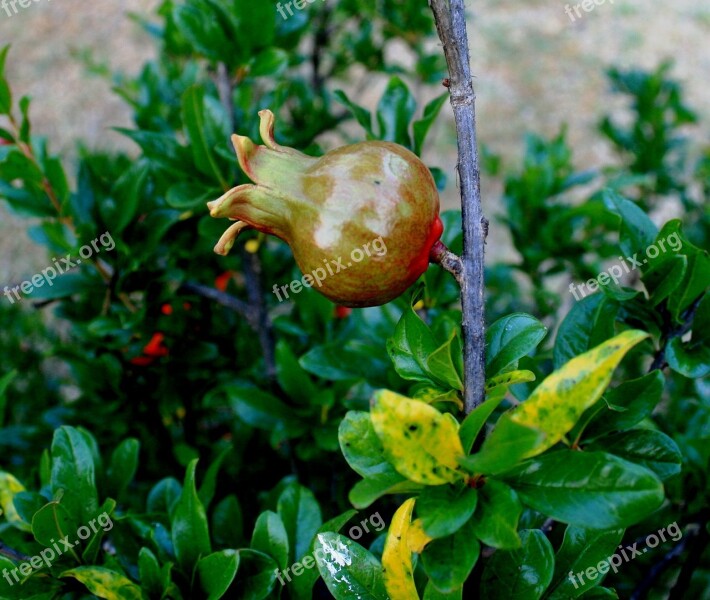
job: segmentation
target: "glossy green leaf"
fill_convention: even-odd
[[[459,429],[459,434],[465,454],[470,452],[474,445],[475,441],[488,419],[504,399],[504,396],[488,399],[482,404],[474,409],[464,420]]]
[[[236,577],[225,597],[237,600],[264,600],[280,585],[277,581],[278,568],[274,560],[267,555],[252,549],[238,549],[239,564]]]
[[[394,142],[410,148],[409,124],[416,109],[416,102],[405,83],[398,77],[391,77],[377,108],[377,118],[379,126],[379,139]]]
[[[445,103],[449,99],[450,93],[446,92],[429,102],[424,109],[423,115],[421,119],[414,121],[413,126],[413,150],[415,154],[420,155],[423,147],[424,142],[430,128],[436,119]]]
[[[624,530],[620,529],[604,531],[592,530],[570,525],[566,528],[562,544],[555,557],[555,569],[553,581],[549,591],[551,600],[565,600],[578,597],[599,585],[603,578],[599,577],[609,571],[608,558],[613,555],[623,536]],[[581,581],[577,574],[593,567],[598,570],[598,574],[592,579],[583,575]]]
[[[291,408],[274,396],[257,388],[235,385],[230,385],[225,388],[232,408],[242,420],[253,427],[266,430],[272,430],[280,423],[292,422],[297,419]]]
[[[547,588],[552,580],[554,568],[554,552],[552,546],[541,530],[524,530],[519,533],[522,543],[519,549],[507,551],[498,551],[489,559],[483,573],[481,595],[489,600],[538,600]]]
[[[52,465],[51,470],[51,490],[55,498],[60,493],[62,506],[66,508],[71,518],[82,524],[86,523],[97,514],[98,507],[98,497],[95,480],[95,467],[92,449],[84,436],[79,430],[69,426],[63,426],[55,430],[51,448]]]
[[[558,330],[553,351],[554,368],[559,368],[574,358],[614,336],[614,323],[620,308],[620,304],[604,295],[596,294],[585,298],[575,303],[563,321]]]
[[[394,469],[384,457],[382,444],[376,434],[369,413],[362,411],[349,411],[341,422],[339,428],[339,442],[342,453],[351,468],[364,478],[373,477],[377,475],[395,473]]]
[[[521,542],[517,530],[523,507],[515,491],[503,482],[493,479],[488,479],[478,491],[478,505],[472,521],[476,538],[485,544],[494,548],[508,550],[520,547]]]
[[[312,382],[310,378],[298,361],[292,350],[282,338],[276,345],[275,356],[277,372],[277,378],[280,386],[291,398],[306,403],[313,396],[317,394],[317,389]]]
[[[289,563],[289,541],[285,526],[280,516],[272,511],[264,511],[258,516],[254,529],[250,546],[253,549],[264,553],[270,556],[274,559],[281,570],[285,570]]]
[[[188,465],[182,491],[171,519],[172,541],[178,562],[183,570],[190,573],[200,558],[208,555],[211,551],[211,547],[207,520],[204,507],[197,494],[195,482],[195,474],[197,458]]]
[[[646,248],[653,244],[659,231],[648,216],[636,204],[624,198],[614,191],[607,189],[602,196],[608,210],[620,217],[619,243],[626,257],[631,257],[640,252],[644,252]]]
[[[546,335],[547,328],[535,318],[523,313],[516,313],[506,316],[493,323],[486,331],[486,377],[494,377],[534,350]]]
[[[133,438],[129,438],[120,443],[113,452],[111,458],[106,474],[106,483],[110,494],[117,497],[122,494],[133,479],[136,473],[138,465],[140,446],[139,440]]]
[[[346,94],[346,93],[341,90],[335,90],[334,95],[335,99],[347,107],[368,135],[368,139],[372,139],[375,137],[372,128],[372,114],[366,109],[350,100]]]
[[[138,557],[139,578],[141,583],[141,588],[150,595],[160,597],[165,590],[163,585],[160,566],[156,557],[152,551],[147,547],[143,547],[140,551]]]
[[[599,438],[587,446],[586,450],[604,451],[645,467],[656,474],[663,481],[679,473],[683,459],[682,455],[676,443],[669,437],[660,431],[648,430],[633,430],[615,433]]]
[[[428,365],[428,359],[439,347],[430,329],[416,314],[411,307],[404,311],[395,329],[394,336],[387,341],[387,350],[398,374],[405,379],[419,381],[429,382],[437,379],[431,372]]]
[[[651,415],[661,398],[663,391],[665,380],[660,370],[656,370],[639,378],[623,382],[618,386],[605,392],[598,411],[585,430],[585,437],[595,437],[613,431],[622,431],[633,427]]]
[[[228,187],[216,160],[214,148],[207,139],[205,116],[205,91],[203,87],[197,85],[190,88],[184,93],[182,101],[182,116],[196,166],[202,173],[213,178],[214,182],[219,184],[223,188]]]
[[[382,473],[366,478],[356,483],[350,491],[348,498],[352,505],[358,509],[363,509],[368,507],[378,499],[384,495],[393,494],[401,494],[419,491],[423,486],[409,480],[393,470],[392,472]]]
[[[656,262],[653,267],[643,274],[642,280],[650,295],[649,299],[653,307],[656,306],[661,302],[667,298],[676,290],[683,280],[687,271],[688,263],[687,257],[682,255],[669,256],[666,260]]]
[[[459,484],[449,484],[438,486],[429,486],[424,489],[417,499],[417,514],[421,518],[425,532],[432,538],[440,538],[451,535],[458,530],[468,521],[475,511],[477,502],[477,491],[459,482]]]
[[[287,485],[279,498],[277,504],[277,511],[282,520],[288,534],[289,562],[293,562],[300,559],[306,553],[314,535],[322,524],[321,510],[312,492],[306,488],[295,483]]]
[[[239,566],[239,553],[235,550],[223,550],[208,555],[200,559],[196,565],[196,569],[202,591],[207,595],[207,600],[218,600],[224,597],[235,577]]]
[[[580,452],[564,450],[552,453],[528,461],[505,475],[505,482],[512,486],[526,504],[545,515],[566,523],[594,529],[605,529],[625,527],[641,521],[659,507],[664,498],[663,485],[654,472],[605,452]]]
[[[472,524],[468,522],[452,535],[434,540],[427,545],[421,557],[425,572],[438,590],[445,593],[452,593],[461,588],[473,569],[479,557],[480,551],[480,544],[476,541]]]
[[[315,557],[319,571],[330,592],[337,598],[359,598],[363,600],[390,600],[385,590],[381,564],[371,553],[355,542],[344,536],[331,532],[318,533],[315,545]]]

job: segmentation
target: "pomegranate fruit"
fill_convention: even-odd
[[[260,133],[265,146],[255,144],[247,137],[234,135],[232,139],[240,166],[254,183],[235,187],[208,205],[211,216],[235,220],[215,246],[215,252],[226,256],[241,231],[249,227],[279,237],[290,245],[299,268],[305,274],[298,286],[314,287],[335,303],[350,307],[363,307],[383,304],[399,296],[427,269],[431,249],[442,233],[437,189],[430,171],[412,152],[394,143],[371,141],[341,147],[317,158],[277,144],[274,138],[274,114],[268,110],[261,110]],[[274,286],[274,294],[279,288],[288,298],[288,291],[296,292],[293,281],[289,286]]]

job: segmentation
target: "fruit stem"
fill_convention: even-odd
[[[431,263],[440,265],[446,271],[453,275],[460,287],[463,287],[463,264],[461,257],[450,251],[444,243],[438,240],[431,249],[429,258]]]

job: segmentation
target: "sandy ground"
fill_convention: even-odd
[[[693,0],[608,0],[572,22],[565,13],[563,0],[472,0],[467,3],[470,11],[471,46],[478,101],[479,139],[512,163],[521,154],[523,134],[527,129],[551,135],[567,122],[577,165],[582,169],[609,161],[609,149],[597,136],[589,135],[601,114],[620,105],[609,95],[602,71],[607,64],[638,65],[651,68],[669,56],[676,61],[675,75],[685,83],[688,102],[698,110],[705,122],[698,140],[707,135],[710,112],[708,81],[710,62],[710,3]],[[81,139],[91,147],[126,148],[126,142],[109,127],[129,125],[131,119],[124,104],[111,93],[107,82],[86,73],[74,53],[89,48],[97,60],[110,62],[113,67],[134,73],[154,51],[150,39],[126,15],[131,12],[146,13],[159,4],[156,0],[103,0],[99,3],[87,3],[76,0],[37,0],[29,7],[10,17],[0,10],[0,44],[13,43],[7,66],[15,95],[32,95],[34,131],[48,135],[53,149],[72,161],[74,140]],[[0,284],[23,279],[45,266],[46,257],[31,244],[24,231],[24,221],[12,219],[0,205]],[[427,158],[450,171],[455,160],[452,123],[441,121]],[[485,179],[483,186],[488,215],[497,212],[499,183]],[[444,196],[445,206],[456,204],[457,190],[451,185]]]

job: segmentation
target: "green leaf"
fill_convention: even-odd
[[[238,552],[239,558],[239,566],[236,577],[226,597],[231,599],[233,593],[235,600],[263,600],[267,598],[275,587],[278,570],[276,563],[271,557],[255,550],[241,548]]]
[[[422,485],[410,481],[392,469],[392,472],[380,473],[361,480],[354,485],[349,494],[348,499],[355,508],[363,509],[368,507],[383,495],[416,492],[422,489]]]
[[[669,342],[666,349],[666,358],[671,368],[686,377],[693,378],[699,378],[704,377],[710,373],[710,293],[706,293],[697,308],[693,319],[691,339],[684,343],[681,337],[672,338]]]
[[[655,474],[644,468],[605,452],[579,452],[566,450],[547,454],[529,461],[505,475],[506,482],[513,487],[526,504],[547,516],[559,521],[592,529],[605,529],[625,527],[641,521],[659,507],[664,497],[662,484]]]
[[[433,375],[428,365],[429,356],[437,350],[438,346],[433,334],[429,328],[416,314],[410,306],[405,310],[396,326],[393,337],[387,340],[387,350],[398,374],[404,379],[428,382],[436,382],[438,378]]]
[[[457,338],[457,333],[454,329],[448,341],[435,350],[428,358],[426,363],[427,371],[435,375],[436,379],[443,382],[448,386],[454,390],[463,391],[463,383],[454,362],[454,354],[460,352],[461,348],[460,343]]]
[[[278,499],[277,506],[277,511],[285,526],[288,535],[289,563],[299,560],[307,551],[313,537],[322,523],[321,510],[312,492],[306,488],[295,483],[291,483],[284,490]]]
[[[423,144],[431,126],[436,119],[441,109],[449,97],[449,93],[445,92],[427,104],[424,110],[422,118],[413,123],[413,134],[414,139],[413,152],[418,155],[421,155]]]
[[[493,475],[507,471],[515,466],[544,442],[545,434],[539,430],[514,422],[510,417],[510,413],[504,413],[499,419],[494,430],[484,442],[479,452],[460,460],[460,464],[471,473]]]
[[[231,444],[224,447],[208,468],[198,493],[201,502],[207,511],[214,497],[217,485],[217,478],[223,462],[226,457],[233,449]]]
[[[243,534],[243,521],[241,508],[238,500],[235,495],[231,494],[224,498],[217,504],[212,512],[211,531],[215,545],[224,546],[230,545],[239,546],[242,540]]]
[[[439,539],[435,539],[427,545],[421,557],[424,569],[434,586],[440,591],[446,593],[452,593],[463,586],[478,560],[480,552],[480,544],[476,541],[472,525],[470,522],[463,525],[455,534]]]
[[[433,538],[440,538],[451,535],[460,529],[471,517],[476,509],[477,499],[477,491],[463,484],[449,485],[425,487],[417,500],[417,514],[422,520],[423,527],[426,534]]]
[[[225,389],[228,395],[231,407],[242,420],[253,427],[266,430],[271,430],[281,424],[298,420],[292,410],[277,398],[272,395],[255,388],[236,385],[228,385]]]
[[[384,455],[400,474],[417,483],[428,485],[438,485],[463,479],[457,460],[464,454],[458,435],[458,424],[424,402],[413,400],[387,390],[380,390],[372,397],[371,417],[374,428],[384,448]]]
[[[81,524],[85,524],[96,515],[98,508],[98,497],[95,480],[95,467],[93,453],[87,439],[79,430],[69,426],[63,426],[55,430],[51,448],[52,465],[51,470],[51,490],[54,497],[61,493],[62,507],[66,508],[71,518]]]
[[[139,208],[145,184],[148,177],[149,169],[148,163],[139,161],[130,166],[116,181],[113,186],[109,197],[99,204],[100,213],[103,221],[111,232],[118,235],[133,221]]]
[[[181,495],[182,488],[179,482],[172,477],[168,477],[161,480],[152,488],[148,495],[147,502],[147,508],[149,512],[162,513],[172,516],[176,505]]]
[[[416,102],[406,84],[397,76],[391,78],[377,108],[377,118],[379,126],[379,139],[394,142],[410,148],[411,144],[408,130],[410,122],[416,109]]]
[[[5,419],[5,409],[7,401],[7,390],[9,386],[13,380],[17,375],[17,370],[13,370],[0,377],[0,427],[3,427]]]
[[[315,556],[319,572],[330,592],[337,598],[359,598],[363,600],[389,600],[385,590],[381,564],[371,553],[355,542],[344,536],[331,532],[318,533],[315,548]]]
[[[372,114],[366,109],[350,100],[344,91],[340,90],[335,90],[334,95],[335,99],[348,108],[361,126],[365,129],[369,139],[375,138],[372,128]]]
[[[498,549],[508,550],[520,547],[521,543],[517,530],[518,524],[523,507],[515,491],[503,482],[489,478],[479,490],[479,501],[472,522],[474,528],[475,536],[485,544]]]
[[[459,430],[459,434],[465,454],[470,452],[480,432],[491,415],[504,399],[504,395],[498,397],[488,399],[482,404],[474,409],[465,419],[461,425]]]
[[[272,47],[266,49],[252,59],[250,66],[250,75],[254,77],[267,76],[278,76],[288,67],[289,61],[289,55],[285,50],[276,47]]]
[[[289,564],[289,541],[285,526],[280,516],[272,511],[264,511],[258,517],[255,525],[250,547],[272,557],[276,562],[280,569],[285,570]]]
[[[614,336],[614,323],[620,308],[620,304],[604,295],[595,294],[575,303],[563,321],[558,331],[553,352],[554,367],[559,368],[569,361]]]
[[[602,579],[597,575],[593,580],[586,577],[580,582],[576,575],[592,567],[596,568],[602,575],[610,570],[607,560],[615,551],[623,536],[624,530],[620,529],[605,531],[591,530],[570,525],[566,528],[562,544],[555,557],[555,569],[553,581],[549,591],[550,600],[565,600],[578,597],[600,584]],[[607,563],[605,567],[599,568],[603,563]]]
[[[349,411],[341,422],[339,428],[339,441],[341,450],[346,460],[352,469],[364,478],[372,477],[382,474],[391,474],[395,472],[392,466],[383,456],[384,449],[373,427],[369,412],[360,411]]]
[[[631,257],[640,252],[644,252],[646,248],[652,245],[658,234],[658,230],[646,213],[634,203],[624,198],[612,190],[608,189],[603,192],[603,201],[608,210],[620,217],[619,243],[626,257]]]
[[[482,596],[488,600],[535,600],[540,598],[552,580],[554,567],[554,550],[542,530],[522,530],[520,534],[522,544],[519,549],[508,551],[498,551],[489,559],[483,572],[482,585]]]
[[[319,576],[317,568],[308,567],[302,574],[293,579],[290,590],[295,600],[312,600],[312,588]],[[310,545],[306,556],[313,556],[317,539],[317,534],[327,532],[333,532],[337,533],[350,519],[358,513],[354,510],[350,510],[326,522],[319,528]]]
[[[462,600],[463,596],[463,588],[460,588],[449,593],[445,593],[438,590],[431,581],[427,585],[424,592],[423,600]]]
[[[190,573],[200,558],[209,554],[211,550],[208,526],[205,510],[197,494],[195,483],[195,474],[197,459],[190,462],[187,468],[183,488],[171,519],[172,540],[176,556],[179,564],[186,573]]]
[[[632,430],[608,435],[598,439],[587,446],[586,450],[604,451],[645,467],[656,474],[663,481],[679,473],[683,459],[681,452],[675,442],[662,432],[651,430]]]
[[[204,174],[213,178],[214,182],[218,183],[221,188],[229,188],[216,161],[214,148],[208,141],[206,133],[205,104],[205,91],[203,87],[196,85],[191,87],[184,93],[182,101],[182,115],[196,167]]]
[[[0,115],[9,115],[12,109],[12,94],[5,75],[5,61],[10,48],[9,44],[0,49]]]
[[[125,440],[116,448],[112,454],[109,466],[106,473],[106,483],[109,495],[118,497],[122,494],[133,479],[136,473],[138,465],[140,446],[138,439],[130,438]]]
[[[516,365],[519,359],[529,354],[542,340],[546,336],[547,328],[535,318],[523,313],[514,313],[498,320],[489,327],[486,332],[486,376],[491,377],[500,373],[512,365]]]
[[[84,585],[93,595],[106,600],[142,600],[141,588],[126,577],[120,573],[107,568],[96,566],[83,566],[62,572],[60,577],[71,577],[76,579]]]
[[[663,392],[665,380],[660,370],[655,370],[640,378],[626,381],[605,393],[600,408],[585,430],[585,437],[595,437],[613,431],[622,431],[633,427],[652,414],[653,410],[660,400]]]
[[[219,191],[213,188],[205,188],[205,186],[191,181],[185,182],[178,182],[169,187],[166,194],[166,201],[169,206],[181,210],[203,209],[206,202],[219,196]]]
[[[644,285],[649,292],[649,300],[652,306],[656,306],[671,295],[678,287],[684,279],[688,266],[688,260],[686,256],[680,255],[675,255],[655,263],[648,271],[643,274],[642,279]]]
[[[237,551],[228,549],[210,554],[199,560],[196,568],[201,588],[207,595],[207,600],[218,600],[224,597],[227,591],[234,580],[239,566],[240,556]]]
[[[300,401],[306,403],[317,394],[317,390],[310,378],[298,361],[291,349],[285,341],[281,338],[276,345],[275,356],[277,372],[277,378],[280,386],[290,397]]]
[[[161,597],[165,589],[163,585],[160,567],[157,559],[151,550],[147,546],[140,549],[138,559],[139,579],[141,583],[141,588],[151,596]]]

